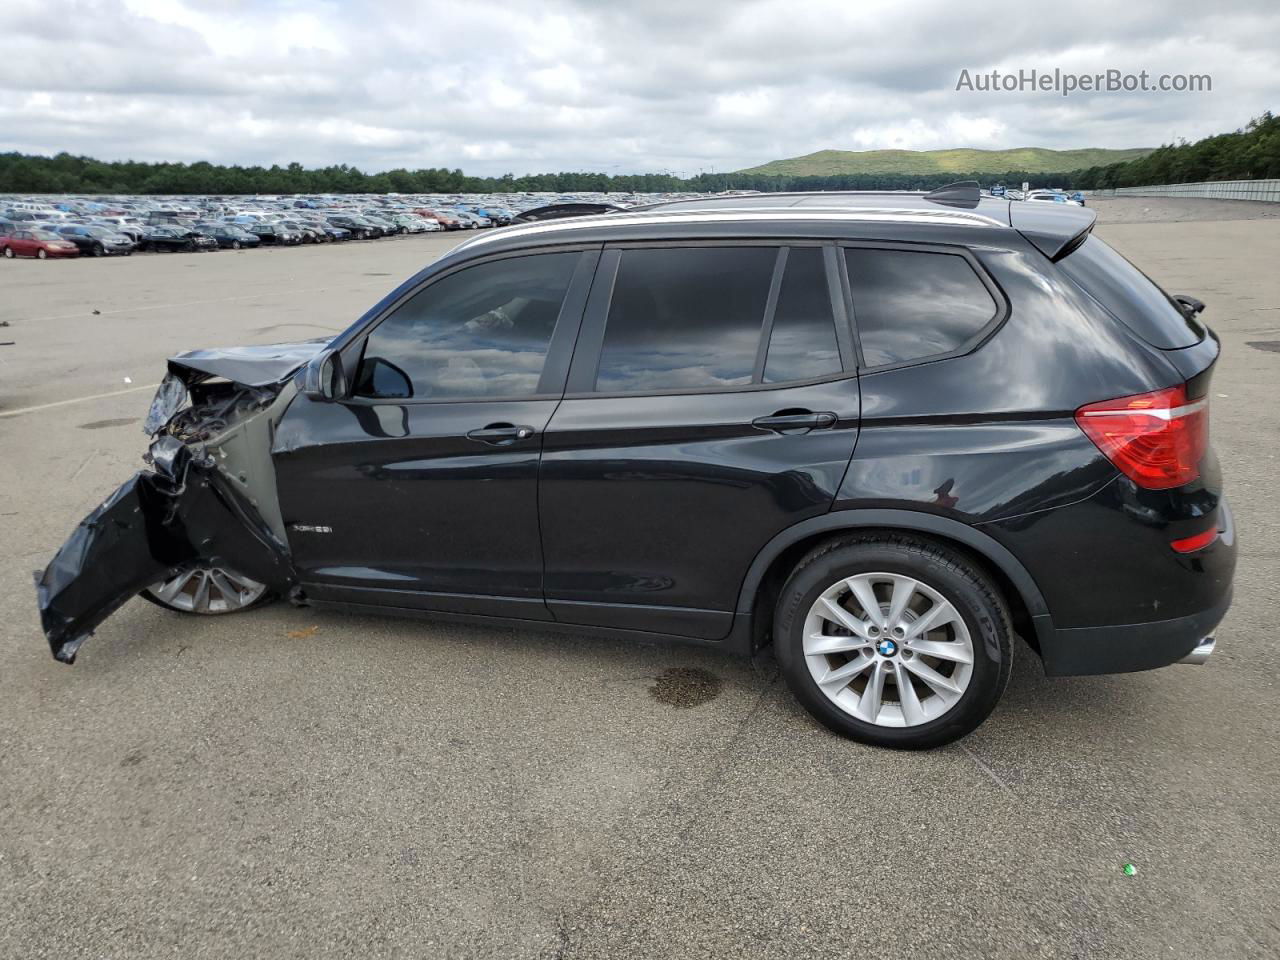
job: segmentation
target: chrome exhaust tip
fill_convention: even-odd
[[[1209,657],[1214,651],[1216,642],[1214,636],[1210,636],[1202,639],[1192,651],[1178,662],[1183,664],[1200,665],[1206,663]]]

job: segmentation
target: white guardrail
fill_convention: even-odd
[[[1280,179],[1244,180],[1170,184],[1119,188],[1089,191],[1093,196],[1136,196],[1204,198],[1280,202]]]

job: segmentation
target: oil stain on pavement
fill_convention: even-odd
[[[121,418],[117,419],[112,419],[96,421],[79,425],[80,429],[92,430],[116,427],[130,425],[138,422],[138,418]]]

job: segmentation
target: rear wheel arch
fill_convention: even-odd
[[[1024,565],[1006,548],[984,532],[956,520],[908,510],[870,509],[832,512],[797,524],[776,535],[756,556],[741,587],[736,613],[750,624],[751,648],[756,649],[767,644],[771,633],[775,601],[782,586],[803,557],[830,540],[865,534],[903,535],[944,545],[961,553],[986,572],[1003,593],[1016,631],[1039,653],[1038,630],[1052,629],[1043,595]]]

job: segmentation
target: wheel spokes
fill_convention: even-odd
[[[161,586],[156,595],[165,602],[172,602],[177,595],[182,592],[195,574],[194,569],[179,575]]]
[[[905,668],[917,676],[936,692],[945,698],[949,695],[957,696],[963,691],[956,683],[922,661],[914,657],[903,661]]]
[[[871,583],[864,577],[854,577],[845,581],[851,592],[862,608],[866,617],[874,624],[881,628],[887,627],[887,623]]]
[[[828,691],[829,695],[837,693],[845,688],[851,681],[864,672],[875,662],[872,658],[860,657],[839,667],[829,670],[823,678],[818,681],[819,685]]]
[[[199,571],[197,575],[198,579],[194,594],[192,606],[195,611],[201,613],[209,612],[211,578],[206,571]]]
[[[813,634],[806,638],[804,649],[806,655],[830,654],[847,652],[857,650],[866,644],[866,640],[857,636],[845,636],[818,634]]]
[[[953,603],[927,582],[901,572],[879,571],[847,575],[813,599],[799,644],[813,682],[839,709],[860,721],[882,727],[913,727],[928,723],[950,712],[969,686],[976,657],[967,624]]]
[[[924,722],[927,718],[926,714],[907,672],[903,670],[898,670],[895,679],[904,721],[908,725],[914,725]]]
[[[209,571],[209,576],[227,605],[239,605],[243,598],[241,588],[222,570],[216,568]]]
[[[817,612],[826,619],[848,630],[856,636],[868,640],[867,624],[855,617],[836,601],[823,595],[819,602],[820,608]]]
[[[890,626],[898,625],[916,593],[917,581],[907,577],[894,577],[890,603],[890,608],[886,618],[886,624]]]
[[[974,662],[973,653],[963,643],[956,641],[931,641],[918,639],[909,642],[906,646],[914,654],[920,656],[929,656],[960,663],[970,664]]]
[[[932,630],[957,620],[957,615],[950,603],[935,601],[930,609],[923,615],[906,625],[904,640],[909,641],[918,636],[922,636]]]
[[[884,663],[876,661],[865,688],[858,702],[855,713],[859,718],[874,724],[883,704],[883,688],[888,671]]]

